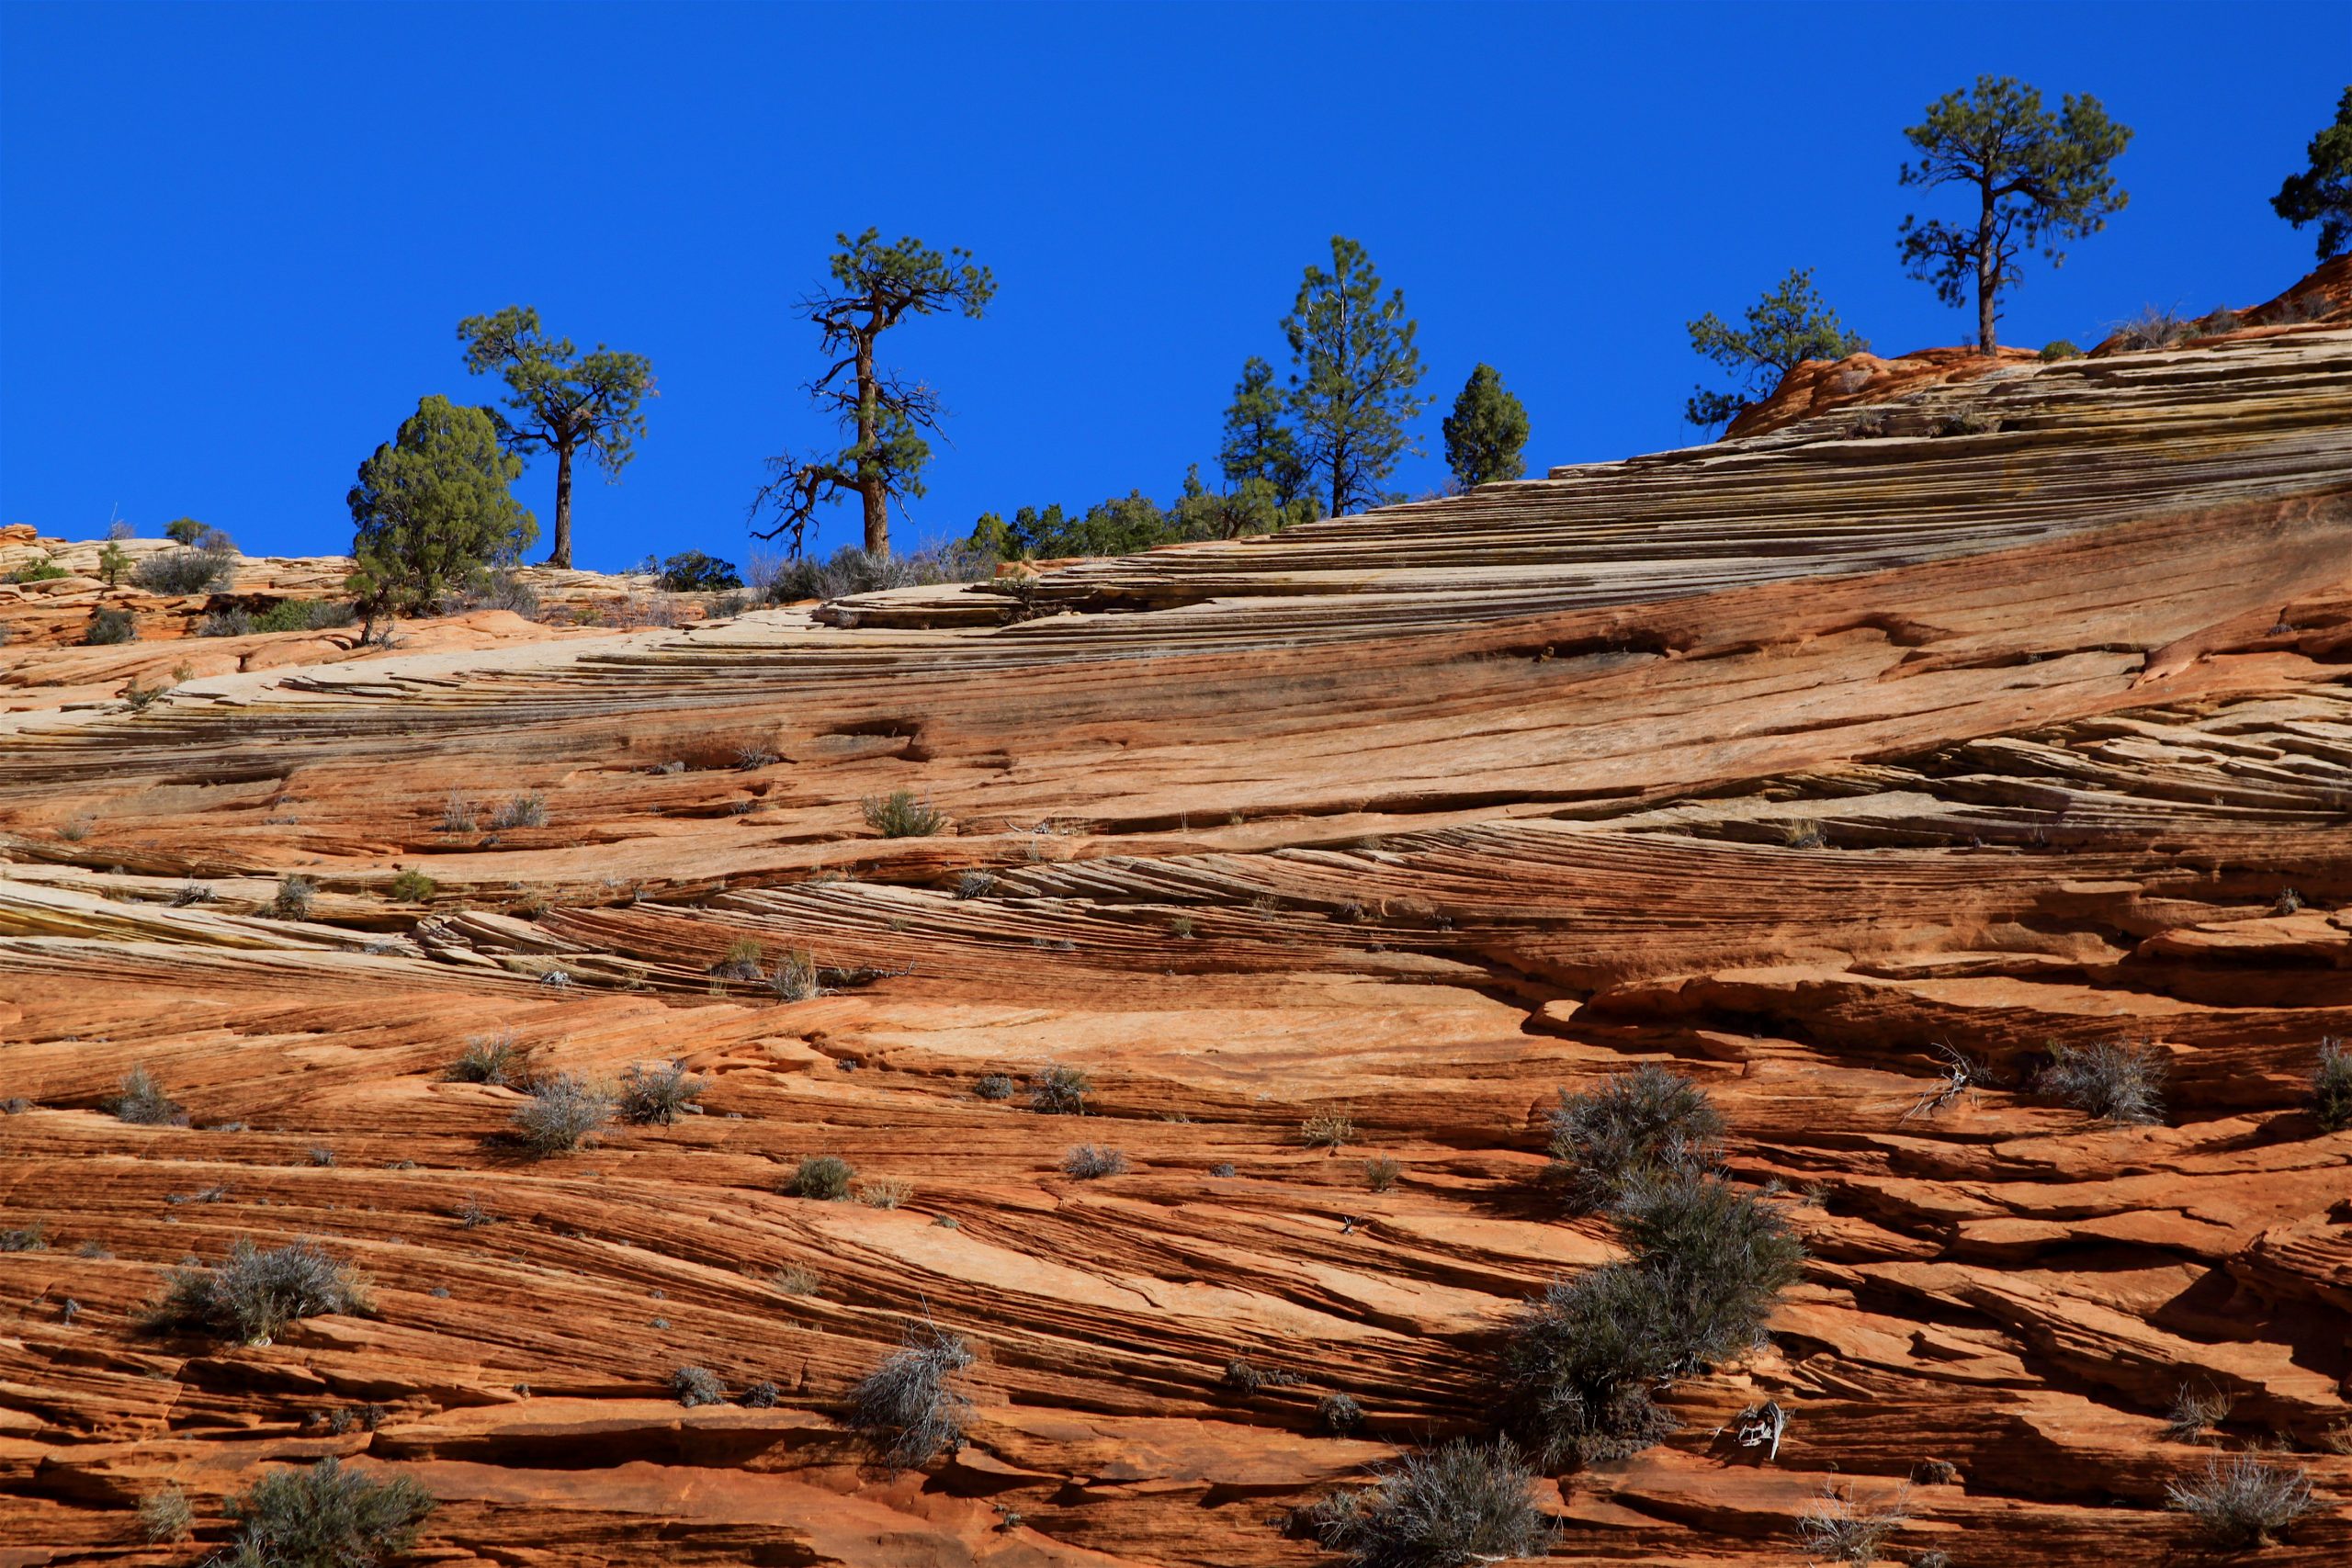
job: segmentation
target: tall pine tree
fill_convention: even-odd
[[[1380,502],[1383,483],[1414,445],[1407,426],[1428,407],[1429,399],[1414,395],[1423,371],[1415,344],[1416,325],[1406,314],[1401,289],[1382,297],[1381,281],[1362,244],[1341,236],[1332,237],[1332,270],[1306,267],[1292,314],[1282,323],[1295,360],[1289,401],[1306,468],[1329,493],[1332,516]]]
[[[1283,423],[1286,398],[1274,384],[1275,372],[1264,359],[1254,355],[1247,359],[1226,418],[1219,462],[1226,479],[1239,491],[1258,491],[1285,508],[1297,500],[1306,487],[1307,476],[1295,433]]]

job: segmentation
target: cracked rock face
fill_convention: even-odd
[[[2262,1562],[2340,1563],[2352,1545],[2352,1132],[2324,1132],[2308,1101],[2324,1039],[2352,1036],[2352,331],[2301,330],[1939,382],[1886,431],[1837,407],[1757,435],[1236,541],[664,630],[420,629],[410,647],[200,671],[135,711],[81,673],[14,682],[0,751],[0,1230],[39,1233],[0,1260],[0,1562],[185,1562],[226,1540],[220,1501],[269,1466],[340,1454],[430,1490],[421,1557],[442,1563],[1264,1564],[1324,1560],[1284,1517],[1422,1442],[1492,1431],[1496,1334],[1546,1283],[1623,1255],[1607,1220],[1569,1214],[1544,1176],[1554,1097],[1656,1061],[1702,1084],[1724,1116],[1724,1165],[1787,1218],[1809,1256],[1760,1345],[1663,1396],[1680,1429],[1645,1452],[1539,1482],[1561,1557],[1668,1563],[1800,1562],[1797,1522],[1827,1481],[1908,1514],[1887,1551],[2016,1568],[2202,1561],[2165,1488],[2246,1442],[2281,1443],[2321,1502]],[[185,1258],[215,1264],[238,1242],[315,1241],[367,1275],[370,1312],[302,1317],[253,1345],[141,1332],[137,1316]],[[962,1447],[894,1472],[844,1424],[851,1393],[913,1326],[964,1340]],[[535,1080],[619,1087],[677,1061],[700,1096],[537,1158],[513,1134]],[[2107,1122],[2035,1087],[2053,1055],[2107,1044],[2161,1063],[2161,1120]],[[194,1504],[198,1545],[150,1545],[132,1510],[168,1483]],[[140,1124],[104,1107],[142,1066],[177,1111]],[[2218,1433],[2166,1435],[2183,1386],[2226,1396]],[[901,789],[944,830],[886,837]],[[1778,1448],[1726,1436],[1773,1406]],[[1340,1437],[1320,1412],[1343,1393],[1362,1416]]]

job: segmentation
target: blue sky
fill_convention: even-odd
[[[2352,73],[2352,26],[2342,5],[1408,6],[107,5],[0,6],[0,519],[90,537],[118,514],[150,533],[181,513],[228,528],[250,552],[342,550],[354,468],[427,392],[488,400],[459,363],[457,320],[514,301],[537,305],[553,332],[649,355],[662,392],[626,483],[578,488],[578,559],[605,567],[695,546],[741,560],[762,456],[825,434],[799,389],[818,358],[790,301],[821,276],[835,231],[868,226],[974,250],[1000,284],[988,319],[919,321],[888,339],[888,357],[938,387],[954,415],[923,499],[898,537],[962,534],[980,511],[1175,491],[1190,461],[1213,475],[1220,414],[1246,355],[1287,363],[1277,323],[1335,231],[1358,237],[1418,319],[1432,407],[1400,488],[1442,479],[1437,420],[1476,362],[1493,362],[1532,413],[1531,468],[1687,445],[1679,406],[1699,374],[1682,323],[1709,308],[1729,316],[1794,265],[1809,265],[1847,323],[1885,351],[1962,341],[1972,321],[1900,272],[1894,236],[1903,213],[1945,206],[1895,184],[1904,128],[1935,97],[1988,70],[2098,96],[2139,134],[2119,168],[2132,205],[2054,274],[2038,264],[2005,314],[2005,341],[2088,340],[2144,305],[2251,304],[2308,270],[2312,246],[2267,207]],[[547,524],[554,473],[540,458],[517,488]],[[820,534],[826,547],[855,536],[847,507]]]

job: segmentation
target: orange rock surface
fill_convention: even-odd
[[[480,616],[358,660],[238,659],[134,709],[76,677],[16,681],[0,745],[0,1228],[40,1228],[45,1247],[0,1254],[0,1564],[189,1562],[204,1547],[147,1544],[131,1510],[167,1481],[196,1503],[200,1544],[227,1539],[220,1502],[267,1466],[334,1452],[411,1474],[438,1496],[419,1560],[466,1563],[1255,1564],[1321,1562],[1287,1514],[1433,1437],[1489,1431],[1497,1331],[1551,1279],[1619,1255],[1606,1222],[1567,1216],[1544,1182],[1546,1104],[1637,1062],[1668,1062],[1706,1085],[1730,1121],[1729,1170],[1775,1193],[1811,1256],[1757,1352],[1675,1388],[1679,1433],[1639,1456],[1546,1480],[1562,1558],[1668,1564],[1800,1562],[1794,1523],[1827,1478],[1906,1507],[1894,1551],[2005,1568],[2201,1562],[2164,1488],[2214,1451],[2164,1434],[2182,1384],[2229,1394],[2225,1441],[2285,1444],[2323,1502],[2266,1563],[2341,1563],[2352,1551],[2352,1133],[2322,1134],[2305,1101],[2321,1039],[2352,1034],[2352,332],[2308,330],[1940,380],[1874,437],[1829,411],[1758,434],[1239,540],[668,629],[546,635]],[[317,1239],[372,1277],[373,1313],[306,1318],[264,1346],[155,1337],[135,1317],[183,1258],[216,1262],[237,1239]],[[537,1068],[605,1078],[675,1057],[708,1082],[699,1112],[534,1160],[503,1139],[519,1092],[447,1077],[468,1038],[511,1032]],[[924,1316],[973,1344],[969,1443],[920,1472],[884,1472],[842,1421],[845,1391]],[[2108,1126],[2031,1089],[2052,1044],[2146,1040],[2170,1060],[2165,1125]],[[1091,1077],[1082,1119],[979,1098],[978,1079],[1057,1065]],[[798,1160],[825,1153],[898,1190],[894,1208],[786,1196]],[[1792,1413],[1776,1463],[1727,1464],[1711,1433],[1764,1396]],[[797,1001],[723,970],[740,942],[812,956],[826,993]],[[101,1103],[140,1065],[187,1108],[189,1126],[129,1126]],[[778,1405],[681,1407],[667,1386],[681,1365],[780,1389]],[[903,787],[946,814],[944,834],[880,838],[860,803]],[[1927,1115],[1942,1042],[1987,1063],[1997,1079]],[[1080,1142],[1124,1150],[1126,1173],[1080,1182],[1058,1163]],[[1353,1437],[1322,1435],[1316,1403],[1341,1392],[1367,1413]],[[284,874],[318,886],[306,919],[269,912]],[[1223,1378],[1235,1358],[1289,1376],[1242,1394]],[[1340,1148],[1302,1146],[1315,1114],[1352,1122]],[[492,808],[527,794],[545,820],[493,829]],[[141,650],[31,648],[15,664]],[[402,869],[434,879],[427,904],[394,896]]]

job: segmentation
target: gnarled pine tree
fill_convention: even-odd
[[[574,453],[584,447],[594,455],[613,484],[633,455],[633,442],[645,432],[641,399],[656,395],[649,361],[641,355],[608,350],[602,343],[587,355],[579,354],[571,341],[544,338],[537,310],[512,305],[494,313],[467,318],[457,328],[469,372],[479,375],[496,368],[511,390],[505,403],[518,417],[512,421],[492,411],[502,441],[510,452],[554,451],[558,459],[554,534],[548,566],[571,567],[571,476]]]
[[[1904,133],[1923,156],[1901,169],[1901,184],[1931,187],[1954,183],[1974,187],[1975,221],[1961,225],[1906,216],[1898,233],[1901,255],[1911,275],[1931,284],[1946,305],[1963,306],[1973,282],[1978,314],[1978,347],[1988,356],[1996,351],[1996,299],[2001,289],[2021,282],[2018,257],[2036,245],[2054,266],[2064,258],[2054,239],[2081,239],[2098,231],[2129,200],[2109,168],[2133,133],[2110,118],[2095,96],[2067,95],[2057,116],[2044,109],[2039,90],[2009,77],[1979,76],[1973,92],[1953,91],[1929,107],[1925,120]]]
[[[2317,256],[2324,263],[2352,243],[2352,86],[2346,86],[2339,102],[2335,121],[2313,137],[2308,145],[2309,169],[2290,176],[2270,202],[2278,215],[2300,229],[2307,223],[2318,222]]]
[[[844,232],[830,265],[834,287],[801,301],[799,313],[820,328],[821,349],[834,360],[807,389],[813,401],[832,411],[850,445],[831,456],[778,455],[766,460],[772,477],[756,493],[750,511],[754,534],[765,539],[789,534],[791,554],[799,554],[818,507],[844,494],[857,494],[863,508],[865,550],[875,558],[888,556],[888,501],[924,494],[921,474],[932,453],[922,432],[937,429],[943,411],[933,390],[878,367],[876,344],[882,333],[907,318],[958,310],[967,317],[979,319],[996,289],[991,274],[958,248],[942,254],[910,236],[886,247],[872,227],[854,240]],[[757,525],[764,513],[775,520],[764,530]]]
[[[1771,391],[1791,368],[1805,359],[1837,359],[1867,349],[1869,341],[1848,332],[1814,287],[1812,268],[1793,268],[1774,291],[1766,294],[1745,312],[1746,331],[1734,330],[1711,311],[1686,324],[1693,351],[1738,375],[1740,386],[1729,392],[1696,388],[1685,405],[1687,422],[1708,427],[1727,423]]]

